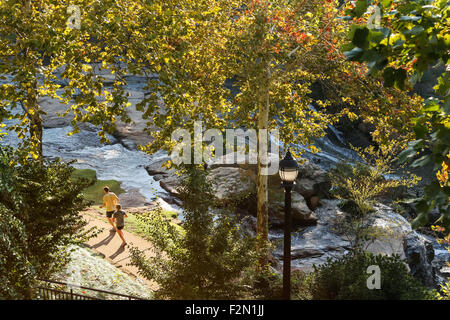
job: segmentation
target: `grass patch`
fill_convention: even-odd
[[[100,204],[103,202],[103,198],[104,194],[103,189],[107,185],[111,191],[118,195],[126,191],[120,188],[121,182],[114,180],[98,180],[97,178],[96,171],[91,169],[76,169],[72,175],[72,180],[81,179],[87,179],[91,185],[83,191],[84,196],[87,200],[91,201],[95,204]]]
[[[144,226],[143,222],[139,220],[136,216],[138,215],[136,214],[127,214],[128,216],[129,217],[125,219],[125,229],[129,232],[139,236],[147,240],[148,240],[144,231]],[[162,212],[164,216],[167,220],[172,220],[177,218],[177,213],[172,211],[163,210]],[[182,228],[181,226],[175,223],[171,223],[178,228]]]

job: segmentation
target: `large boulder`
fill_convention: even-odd
[[[223,200],[231,198],[238,198],[245,197],[249,194],[255,192],[255,185],[252,178],[252,173],[246,170],[240,168],[230,167],[217,167],[210,171],[209,177],[214,183],[214,190],[215,194],[219,200]]]
[[[251,193],[254,193],[254,188],[255,186],[251,177],[251,172],[240,168],[232,167],[217,167],[209,171],[209,178],[213,183],[215,196],[216,195],[219,200],[225,200],[231,198],[242,198]],[[161,166],[169,159],[167,158],[162,158],[145,167],[149,174],[155,177],[155,180],[159,181],[162,188],[172,195],[176,196],[179,194],[177,190],[180,183],[180,178],[173,170],[169,170]]]
[[[293,189],[298,192],[302,195],[307,199],[311,199],[311,197],[316,196],[320,198],[325,198],[329,197],[329,191],[331,188],[331,183],[327,172],[322,169],[308,160],[306,160],[299,165],[299,172],[296,183]]]
[[[292,218],[292,222],[295,227],[302,226],[310,225],[314,225],[318,220],[316,216],[312,210],[310,210],[303,196],[296,192],[292,192],[291,212]],[[284,197],[284,192],[282,195],[282,199],[280,199],[280,192],[277,192],[278,197],[269,202],[269,218],[272,226],[280,226],[284,225],[285,216]],[[269,199],[274,197],[274,194],[269,195]]]
[[[434,251],[432,242],[422,235],[416,232],[408,234],[404,240],[404,250],[410,270],[411,274],[418,278],[422,280],[423,284],[430,288],[434,286],[436,282],[436,276],[434,268],[432,262],[434,259]]]

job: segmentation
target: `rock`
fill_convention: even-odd
[[[257,218],[253,216],[249,215],[243,217],[240,222],[241,223],[241,227],[247,235],[252,237],[256,236],[257,226]]]
[[[73,112],[69,113],[66,117],[61,117],[57,115],[63,113],[70,107],[62,103],[57,99],[53,99],[49,97],[40,97],[39,100],[39,105],[46,114],[42,116],[44,128],[57,128],[69,126],[71,125],[71,121],[73,118]]]
[[[312,196],[310,199],[310,206],[308,206],[312,209],[310,210],[315,210],[319,205],[319,197],[317,196]]]
[[[223,200],[232,197],[237,197],[244,196],[249,193],[254,192],[254,184],[249,177],[249,173],[247,171],[240,168],[228,167],[220,167],[210,170],[209,177],[214,183],[214,192],[218,199]],[[165,161],[164,159],[156,162],[151,165],[146,167],[146,171],[157,176],[156,180],[159,180],[161,187],[172,195],[179,196],[177,189],[179,185],[180,177],[173,172],[160,167]]]
[[[155,181],[159,181],[165,178],[167,176],[163,174],[157,174],[153,176],[153,178]]]
[[[436,276],[436,270],[442,269],[443,263],[437,264],[432,241],[425,236],[413,230],[409,222],[386,205],[379,204],[374,206],[375,211],[368,216],[366,226],[377,228],[378,236],[375,241],[366,243],[365,250],[376,254],[392,255],[397,254],[404,258],[412,275],[421,280],[423,284],[431,288],[438,286],[439,280]],[[306,227],[292,234],[292,267],[308,272],[313,270],[313,265],[317,266],[326,262],[328,258],[335,259],[340,257],[349,252],[351,245],[349,235],[342,234],[337,227],[337,222],[346,215],[338,206],[339,200],[322,199],[322,205],[314,211],[317,221],[316,225]],[[274,253],[275,258],[281,260],[283,256],[282,231],[272,232],[271,239],[280,241]]]
[[[164,178],[159,181],[162,188],[172,195],[178,196],[179,194],[178,190],[177,189],[179,185],[179,177],[175,175],[170,175]]]
[[[140,193],[138,189],[129,189],[126,193],[120,194],[119,199],[120,197],[120,202],[124,209],[128,208],[129,207],[143,207],[147,205],[148,203],[147,199]]]
[[[226,199],[232,197],[237,197],[244,196],[254,191],[255,186],[250,177],[251,174],[246,170],[240,168],[230,167],[218,167],[211,170],[208,178],[216,183],[214,191],[219,200]]]
[[[338,217],[344,214],[337,206],[338,200],[328,200],[324,199],[324,204],[315,211],[317,219],[317,225],[307,227],[299,231],[293,233],[292,238],[292,245],[291,249],[292,259],[292,267],[300,269],[304,271],[309,272],[313,270],[313,265],[320,265],[326,262],[328,258],[337,258],[347,253],[350,248],[350,242],[334,230],[334,225]],[[274,256],[281,260],[283,256],[283,248],[282,244],[275,250]],[[273,238],[282,240],[283,235],[280,233]]]
[[[398,255],[403,259],[407,258],[404,251],[404,241],[407,235],[414,232],[406,219],[393,211],[389,206],[378,204],[374,206],[375,212],[369,214],[366,219],[366,226],[373,228],[376,233],[376,240],[370,242],[365,245],[366,250],[375,254]]]
[[[152,176],[161,174],[164,175],[168,175],[172,173],[174,172],[162,166],[171,158],[167,155],[163,155],[163,156],[158,157],[149,165],[145,166],[146,171]]]
[[[292,222],[294,227],[312,225],[317,222],[317,218],[315,214],[311,211],[307,205],[305,200],[302,195],[296,192],[292,192],[291,198],[292,200],[291,208]],[[283,200],[277,201],[279,202],[269,201],[269,218],[272,225],[280,227],[284,225],[285,210],[284,205],[284,192],[282,195]]]
[[[434,252],[432,243],[427,239],[423,236],[416,232],[408,234],[404,240],[404,249],[408,264],[410,269],[410,273],[421,280],[424,285],[430,288],[434,287],[436,279],[433,270],[432,262],[434,258]]]
[[[421,235],[428,239],[433,246],[434,252],[434,258],[432,262],[433,267],[436,272],[436,284],[443,284],[449,280],[447,280],[449,276],[447,267],[450,262],[450,253],[446,246],[446,245],[438,243],[435,238],[427,235]]]
[[[430,288],[437,286],[436,271],[432,263],[434,256],[434,251],[432,242],[423,235],[413,230],[409,222],[403,217],[393,211],[390,207],[380,204],[375,206],[375,212],[369,215],[368,220],[368,225],[377,229],[377,239],[367,246],[366,251],[378,254],[393,255],[395,254],[406,260],[410,273],[417,278],[426,286]]]
[[[314,196],[325,197],[329,197],[329,191],[331,188],[331,183],[327,172],[322,169],[316,165],[307,160],[306,160],[301,164],[299,166],[299,172],[297,180],[293,189],[303,195],[307,200]]]

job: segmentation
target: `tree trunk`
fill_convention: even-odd
[[[27,90],[27,102],[24,107],[30,122],[29,123],[30,127],[29,128],[30,137],[32,145],[32,151],[36,154],[38,159],[42,161],[43,159],[42,143],[43,133],[43,125],[38,102],[37,81],[35,76],[31,82],[29,88],[25,87]],[[32,5],[31,0],[23,0],[23,9],[24,15],[31,19],[32,11]],[[27,51],[25,51],[25,56],[27,56]]]
[[[39,113],[39,107],[36,103],[36,105],[33,109],[34,114],[32,116],[31,114],[30,129],[30,137],[33,144],[33,151],[37,154],[38,158],[38,159],[43,160],[43,146],[42,142],[43,134],[43,128],[41,115]]]
[[[258,245],[257,249],[260,256],[260,266],[263,267],[267,265],[268,259],[267,243],[268,241],[268,178],[267,173],[263,175],[263,169],[268,166],[267,158],[268,146],[267,140],[268,136],[268,128],[269,106],[270,100],[269,87],[270,79],[269,68],[267,74],[267,80],[264,95],[264,101],[261,101],[258,116],[258,128],[259,132],[258,137],[258,162],[257,185],[257,227]],[[263,135],[263,140],[260,134],[262,130],[266,130],[267,135]]]
[[[42,118],[40,113],[40,109],[38,103],[37,84],[35,80],[30,93],[28,96],[28,103],[26,107],[30,121],[30,135],[31,141],[33,145],[33,150],[37,155],[39,160],[43,160],[43,127]]]

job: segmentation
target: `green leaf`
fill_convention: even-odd
[[[405,69],[399,68],[401,69],[396,69],[395,74],[395,87],[400,88],[398,89],[404,90],[406,78],[407,78],[407,74]]]
[[[358,18],[362,16],[367,10],[368,6],[368,1],[366,0],[358,0],[357,2],[356,0],[356,5],[354,9],[355,14]]]
[[[442,104],[442,108],[446,115],[450,115],[450,99],[448,96],[444,101],[443,106]]]
[[[354,33],[352,41],[352,43],[358,47],[362,48],[366,48],[367,47],[369,43],[368,39],[369,33],[369,29],[366,27],[362,27],[364,28],[357,28]]]
[[[400,19],[400,21],[410,21],[414,22],[418,21],[422,19],[422,17],[418,16],[401,16]]]
[[[427,212],[423,212],[421,213],[412,221],[411,226],[413,229],[417,229],[417,228],[425,225],[428,223],[429,219],[428,210]]]
[[[428,132],[428,128],[424,125],[421,123],[417,123],[414,127],[413,129],[415,133],[417,139],[421,139],[425,138],[425,136]]]
[[[382,0],[381,3],[384,8],[390,8],[391,4],[392,4],[392,0]]]
[[[406,35],[414,35],[416,36],[425,30],[422,26],[415,26],[409,30],[402,32]]]
[[[382,76],[383,76],[384,84],[387,87],[391,87],[394,85],[395,81],[395,69],[391,67],[387,67],[389,68],[384,69]]]

